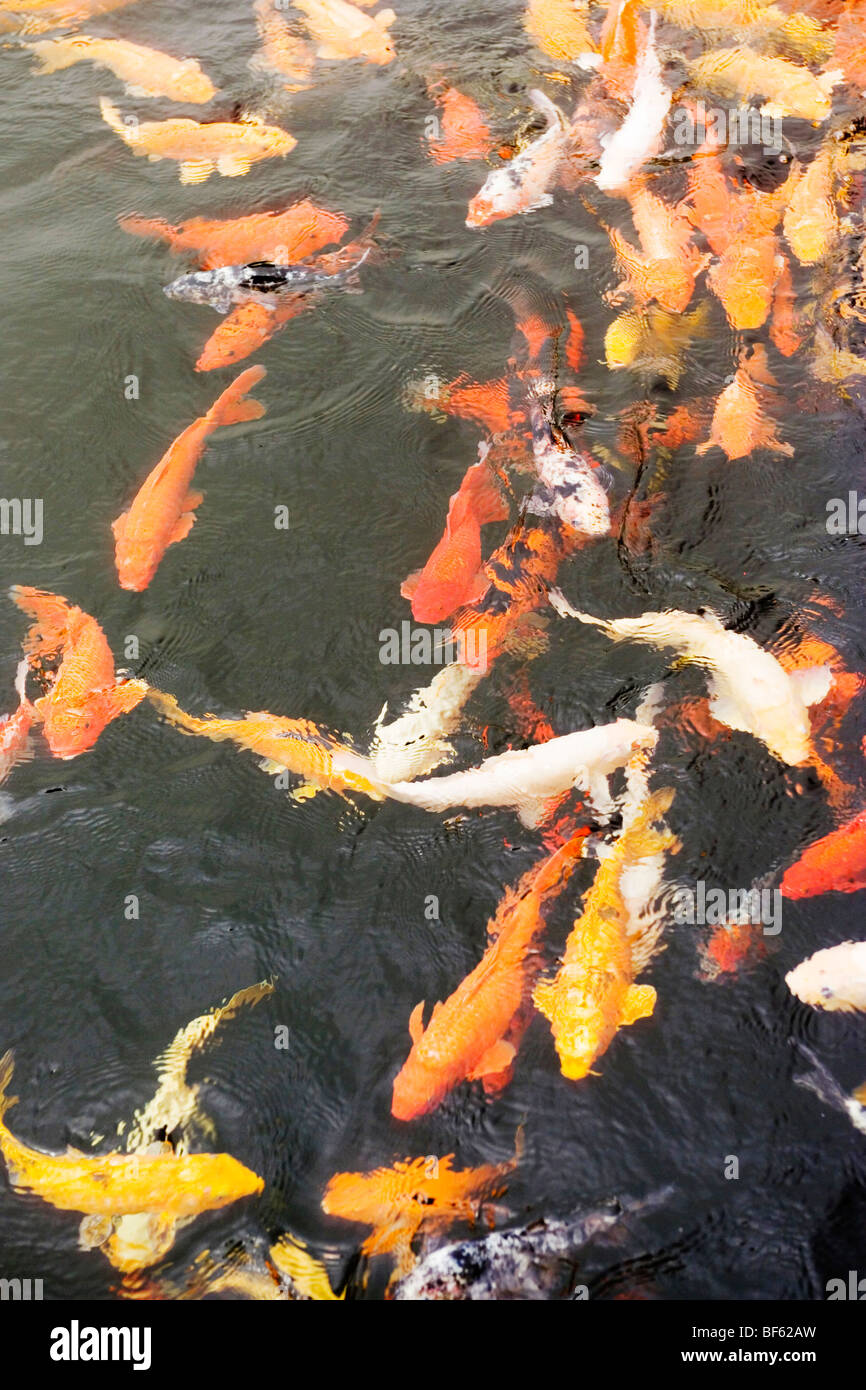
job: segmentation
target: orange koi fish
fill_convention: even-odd
[[[101,96],[100,107],[103,119],[136,155],[143,155],[153,162],[168,159],[178,161],[181,184],[202,183],[216,172],[228,178],[246,175],[254,162],[267,158],[288,155],[297,143],[296,138],[277,127],[267,125],[257,117],[246,116],[237,122],[215,122],[204,124],[186,118],[174,118],[160,122],[125,122],[116,106]]]
[[[859,0],[848,0],[848,4],[838,18],[836,26],[833,52],[826,65],[829,71],[841,69],[847,82],[862,91],[866,86],[866,34],[863,27],[862,11]]]
[[[710,50],[688,63],[690,76],[695,84],[728,98],[752,100],[760,94],[766,100],[761,110],[766,114],[781,117],[795,117],[814,122],[824,121],[831,111],[831,92],[838,80],[838,74],[828,73],[816,76],[806,67],[782,58],[768,57],[743,46]]]
[[[288,79],[282,83],[286,91],[292,92],[303,91],[311,86],[311,73],[315,65],[315,55],[310,45],[293,33],[288,23],[275,7],[273,0],[255,0],[253,8],[263,49],[250,60],[250,68]]]
[[[14,586],[9,594],[20,609],[36,620],[24,639],[24,650],[32,669],[41,673],[43,662],[61,658],[48,692],[34,702],[34,709],[43,722],[43,732],[53,756],[70,759],[92,747],[107,724],[119,715],[133,709],[144,697],[148,686],[141,680],[119,680],[115,673],[114,660],[104,632],[95,619],[77,607],[70,606],[63,597],[24,586]]]
[[[437,623],[452,613],[459,605],[480,599],[490,583],[481,568],[481,525],[508,517],[508,509],[486,462],[487,447],[482,444],[479,448],[479,461],[469,468],[458,491],[451,497],[445,531],[423,569],[415,572],[406,579],[401,587],[402,596],[411,600],[413,617],[421,623]]]
[[[374,1229],[361,1246],[362,1253],[368,1256],[392,1252],[398,1257],[392,1280],[404,1276],[416,1262],[410,1245],[420,1230],[435,1233],[458,1219],[473,1224],[488,1202],[505,1191],[505,1180],[518,1164],[521,1144],[518,1139],[518,1152],[513,1160],[499,1165],[486,1165],[473,1169],[455,1170],[452,1165],[453,1153],[439,1158],[432,1156],[397,1161],[391,1168],[379,1168],[368,1173],[352,1172],[338,1173],[330,1179],[322,1200],[322,1210],[329,1215],[370,1226]]]
[[[318,44],[317,53],[320,58],[340,60],[360,57],[379,65],[387,65],[397,56],[387,27],[398,17],[392,9],[383,9],[371,17],[346,0],[293,0],[294,7],[304,13],[306,26],[311,36]]]
[[[786,357],[792,356],[804,343],[804,335],[796,306],[796,299],[789,258],[780,252],[780,257],[782,264],[774,290],[769,331],[770,340],[779,352]]]
[[[670,206],[650,192],[643,182],[637,181],[628,188],[627,196],[642,249],[635,249],[617,229],[609,229],[612,245],[626,278],[623,288],[629,290],[640,307],[654,300],[671,313],[682,313],[690,302],[698,276],[709,262],[711,256],[700,253],[693,243],[693,227],[685,211]]]
[[[221,394],[207,413],[197,419],[180,434],[141,486],[130,507],[115,520],[112,527],[115,538],[115,561],[121,588],[140,592],[150,584],[168,546],[179,542],[187,536],[195,520],[194,513],[204,494],[189,490],[195,469],[209,435],[217,428],[260,418],[265,414],[265,406],[259,401],[245,399],[246,395],[266,374],[266,369],[258,365],[242,373]]]
[[[0,1061],[0,1146],[11,1185],[16,1191],[33,1193],[60,1210],[99,1215],[119,1215],[125,1213],[153,1213],[163,1217],[185,1218],[207,1210],[215,1210],[264,1189],[264,1180],[228,1154],[155,1155],[114,1153],[93,1157],[71,1150],[59,1156],[28,1146],[12,1134],[5,1122],[5,1114],[18,1100],[7,1094],[13,1072],[13,1054],[8,1051]]]
[[[700,944],[699,951],[703,966],[700,978],[707,982],[716,981],[720,976],[737,973],[747,962],[759,959],[766,955],[766,946],[762,939],[762,925],[749,922],[723,922],[714,928],[706,942]]]
[[[426,411],[440,411],[448,415],[467,420],[494,435],[505,433],[526,423],[525,414],[513,409],[510,402],[509,383],[505,377],[482,383],[476,382],[464,373],[448,384],[427,380],[410,389],[407,395],[407,403],[411,409]]]
[[[284,298],[274,309],[258,303],[250,302],[234,306],[208,338],[195,364],[195,371],[205,371],[237,364],[260,349],[283,327],[292,319],[312,308],[315,301],[315,295],[303,294]]]
[[[840,233],[840,225],[834,194],[835,153],[831,142],[827,142],[805,169],[797,170],[796,180],[783,215],[783,229],[786,240],[800,263],[806,265],[812,265],[823,259],[833,247]]]
[[[308,258],[328,244],[339,242],[348,229],[348,220],[340,214],[324,209],[305,199],[280,212],[253,213],[240,218],[214,221],[197,217],[175,227],[162,219],[146,219],[134,214],[119,219],[119,226],[129,234],[160,239],[166,242],[173,253],[191,252],[195,254],[202,270],[263,260],[286,264]]]
[[[434,1109],[451,1089],[465,1081],[500,1075],[514,1061],[515,1046],[507,1037],[526,1000],[534,968],[530,958],[534,941],[544,925],[543,909],[550,899],[562,891],[579,859],[587,830],[581,830],[569,842],[529,870],[514,888],[507,891],[487,929],[490,943],[480,962],[444,1004],[437,1003],[427,1027],[423,1028],[423,1000],[413,1011],[408,1024],[413,1046],[393,1085],[392,1115],[407,1122]]]
[[[629,102],[633,97],[641,46],[646,40],[646,30],[638,21],[636,0],[614,0],[610,5],[600,34],[600,44],[602,61],[599,67],[607,92],[619,100]]]
[[[830,892],[852,893],[866,887],[866,809],[845,825],[820,839],[808,847],[798,861],[787,869],[782,879],[781,888],[783,896],[793,899],[807,898]]]
[[[657,998],[653,986],[635,984],[635,979],[658,949],[663,922],[646,910],[650,898],[643,881],[640,909],[628,899],[638,881],[653,878],[657,884],[665,852],[676,852],[681,844],[668,830],[654,828],[670,807],[674,793],[666,788],[649,796],[623,824],[623,828],[611,852],[601,862],[593,884],[584,897],[584,914],[575,921],[558,974],[552,981],[537,985],[533,997],[537,1008],[550,1020],[563,1075],[575,1081],[589,1074],[595,1061],[606,1051],[619,1028],[651,1015]]]
[[[202,371],[235,364],[250,355],[267,342],[290,321],[319,302],[320,291],[296,294],[286,293],[272,307],[253,302],[235,305],[208,338],[195,365],[195,370]],[[376,213],[362,236],[310,261],[310,268],[326,275],[339,275],[365,260],[369,264],[376,264],[376,245],[373,236],[380,215]],[[287,265],[295,256],[281,261]]]
[[[149,689],[149,698],[170,723],[185,733],[204,736],[216,742],[231,741],[260,756],[262,769],[270,773],[288,772],[302,776],[306,783],[295,794],[295,799],[302,800],[314,795],[317,790],[330,790],[339,793],[360,792],[379,802],[385,798],[388,789],[375,775],[371,762],[312,721],[276,716],[265,711],[247,713],[242,719],[225,719],[212,715],[200,718],[184,713],[173,696]]]
[[[773,307],[775,291],[785,266],[775,231],[789,190],[787,182],[773,193],[761,193],[748,187],[736,192],[726,178],[715,156],[704,146],[700,158],[695,158],[689,177],[691,218],[704,234],[718,259],[708,271],[707,282],[722,304],[732,327],[738,331],[756,329],[765,322]]]
[[[544,53],[560,62],[571,63],[579,59],[582,54],[596,52],[596,46],[591,37],[587,26],[589,0],[528,0],[523,22],[526,31]]]
[[[492,141],[490,130],[476,102],[455,88],[443,83],[436,83],[429,88],[430,94],[435,100],[441,111],[439,119],[440,135],[429,142],[428,149],[435,163],[442,164],[458,160],[476,160],[486,158],[491,149]]]
[[[19,697],[19,706],[15,711],[0,718],[0,784],[4,781],[16,763],[28,756],[29,746],[29,732],[32,725],[38,717],[33,705],[26,696],[25,685],[28,663],[25,658],[19,665],[14,688]]]
[[[697,446],[696,453],[702,455],[715,446],[721,448],[730,460],[747,457],[757,448],[766,448],[790,457],[794,454],[793,446],[778,439],[775,423],[766,416],[768,389],[778,385],[769,370],[766,349],[759,342],[742,350],[738,367],[733,380],[721,393],[716,404],[709,439]]]
[[[120,39],[98,38],[77,34],[70,38],[49,39],[26,45],[41,62],[40,73],[49,74],[83,61],[106,67],[125,83],[129,92],[135,96],[154,97],[165,96],[177,101],[201,104],[209,102],[216,94],[216,89],[195,59],[180,60],[162,52]]]

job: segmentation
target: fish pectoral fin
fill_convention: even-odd
[[[194,184],[204,182],[214,173],[217,166],[212,160],[183,160],[180,165],[180,183],[185,184]]]
[[[828,694],[832,684],[832,671],[829,666],[825,665],[789,673],[789,681],[794,687],[804,705],[809,706],[820,703]]]
[[[476,572],[464,597],[463,602],[469,604],[473,604],[479,601],[485,594],[490,586],[491,581],[485,570],[482,568]]]
[[[234,177],[246,175],[250,170],[252,163],[251,159],[237,156],[222,156],[217,160],[216,167],[220,175],[227,177]]]
[[[168,544],[176,544],[183,540],[189,533],[195,521],[195,516],[193,511],[186,511],[180,515],[174,526],[169,538]]]
[[[417,569],[408,575],[401,585],[400,592],[402,597],[411,600],[417,591],[423,573],[423,569]]]
[[[270,758],[265,758],[259,761],[258,765],[261,770],[269,774],[277,774],[287,772],[285,766]]]
[[[111,1217],[96,1215],[88,1215],[82,1219],[79,1229],[78,1244],[80,1249],[85,1250],[97,1248],[105,1244],[113,1234],[114,1226],[114,1221]]]
[[[308,782],[306,782],[289,792],[292,799],[299,802],[311,799],[317,795],[323,788]]]
[[[183,505],[183,509],[184,513],[192,512],[199,506],[204,499],[204,493],[200,491],[190,491],[185,498]]]
[[[122,512],[112,523],[112,531],[116,540],[122,540],[126,533],[126,525],[129,512]]]
[[[423,1016],[425,1001],[421,1000],[411,1012],[408,1025],[411,1039],[414,1045],[419,1043],[424,1035]]]
[[[516,1055],[515,1046],[501,1038],[481,1057],[475,1066],[468,1074],[468,1080],[476,1080],[481,1079],[485,1076],[500,1073],[510,1066]]]
[[[375,24],[381,28],[385,29],[397,19],[396,13],[392,9],[386,8],[372,17]]]
[[[652,1016],[657,996],[656,990],[652,986],[646,985],[632,985],[626,993],[621,1023],[625,1026],[629,1025],[642,1018]]]
[[[542,981],[536,987],[532,995],[535,1006],[549,1021],[553,1021],[555,1006],[555,988],[553,982],[547,981]]]

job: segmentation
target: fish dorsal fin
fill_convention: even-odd
[[[516,1054],[515,1046],[501,1038],[489,1048],[468,1074],[468,1080],[475,1080],[480,1079],[487,1075],[494,1075],[503,1071],[512,1063]]]
[[[401,596],[407,599],[412,599],[417,591],[423,572],[421,569],[417,569],[410,573],[403,582],[400,590]]]
[[[430,1021],[432,1022],[437,1016],[442,1009],[443,1005],[441,1001],[436,1001],[433,1008]]]
[[[195,517],[193,512],[184,512],[177,520],[172,529],[169,539],[169,544],[176,544],[183,540],[189,533],[195,521]]]
[[[397,19],[396,13],[392,9],[386,8],[372,17],[375,24],[382,29],[385,29]]]
[[[426,1001],[422,1000],[415,1007],[410,1014],[409,1023],[409,1027],[410,1037],[413,1043],[419,1043],[424,1035],[423,1017],[423,1013]]]

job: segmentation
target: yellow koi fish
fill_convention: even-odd
[[[203,124],[190,119],[175,118],[160,122],[125,122],[116,106],[103,97],[100,101],[100,109],[104,120],[136,155],[143,155],[153,162],[171,158],[180,164],[180,182],[186,184],[203,182],[216,172],[226,177],[237,177],[248,173],[252,163],[267,158],[287,155],[297,144],[296,138],[278,127],[267,125],[258,118],[247,116],[237,122],[216,122]]]
[[[98,38],[77,34],[69,38],[49,39],[26,45],[41,62],[40,72],[46,74],[61,70],[83,61],[106,67],[125,83],[131,95],[147,97],[168,97],[178,101],[200,104],[210,101],[216,94],[216,89],[195,59],[180,60],[162,52],[120,39]]]

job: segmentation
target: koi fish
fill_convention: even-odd
[[[610,515],[608,497],[590,460],[573,449],[554,417],[554,389],[551,381],[541,380],[534,385],[529,394],[529,412],[532,425],[533,454],[539,485],[532,493],[526,505],[527,514],[542,515],[553,514],[567,527],[587,537],[598,537],[610,534]]]
[[[404,713],[388,724],[384,724],[385,705],[376,724],[370,756],[378,778],[390,785],[422,776],[454,757],[454,748],[447,738],[458,726],[464,706],[484,675],[479,668],[456,662],[441,669],[428,686],[414,692]]]
[[[767,389],[778,385],[769,370],[766,349],[758,342],[741,350],[738,368],[732,381],[721,393],[716,404],[709,439],[697,446],[696,453],[701,456],[714,447],[722,448],[729,460],[747,457],[757,448],[765,448],[790,457],[794,454],[793,446],[778,439],[775,424],[766,416],[766,406],[769,398]]]
[[[606,621],[575,611],[556,589],[549,596],[556,611],[598,628],[615,641],[634,640],[675,649],[682,660],[696,664],[707,671],[711,714],[727,727],[750,734],[761,741],[777,759],[794,767],[815,759],[807,708],[825,698],[833,675],[827,666],[817,667],[788,674],[775,658],[750,637],[726,629],[718,616],[705,609],[702,614],[691,614],[675,610],[643,613],[640,617]]]
[[[496,221],[548,206],[554,201],[549,189],[570,148],[570,125],[562,113],[544,92],[534,90],[529,93],[532,104],[547,118],[547,129],[504,166],[491,171],[482,187],[469,204],[466,226],[472,228],[485,227]]]
[[[197,419],[179,435],[139,489],[130,507],[115,520],[112,527],[115,539],[115,559],[119,582],[122,588],[139,592],[148,587],[169,545],[178,543],[189,534],[195,519],[194,512],[203,499],[203,494],[191,490],[192,478],[208,437],[217,428],[260,418],[265,414],[265,406],[259,401],[245,399],[246,395],[266,374],[266,369],[258,365],[242,373],[221,394],[207,413]]]
[[[384,800],[387,790],[376,776],[372,763],[311,721],[279,717],[265,711],[247,713],[243,719],[224,719],[211,714],[199,719],[182,711],[175,698],[151,688],[148,693],[150,699],[169,722],[185,733],[205,736],[213,741],[231,741],[261,757],[261,768],[270,773],[289,772],[303,776],[305,784],[296,794],[296,799],[304,799],[323,789],[340,793],[361,792],[375,800]]]
[[[442,164],[458,160],[477,160],[486,158],[491,148],[492,140],[489,128],[476,102],[455,88],[444,83],[437,83],[429,89],[440,110],[439,122],[440,134],[428,142],[428,149],[435,163]]]
[[[861,1133],[866,1134],[866,1083],[857,1088],[851,1095],[847,1095],[839,1084],[811,1050],[800,1041],[797,1046],[813,1065],[813,1072],[794,1077],[795,1084],[812,1091],[823,1102],[847,1114],[855,1128]]]
[[[584,53],[595,53],[596,49],[587,26],[589,0],[528,0],[523,22],[526,31],[544,53],[560,62],[577,62]]]
[[[19,665],[16,676],[15,689],[19,697],[19,706],[15,711],[0,718],[0,784],[6,779],[16,763],[29,756],[29,732],[38,715],[26,695],[25,684],[29,665],[26,657]]]
[[[119,226],[128,234],[161,239],[166,242],[174,254],[190,252],[195,254],[202,269],[209,270],[224,266],[259,260],[287,263],[308,258],[328,244],[338,242],[348,229],[348,220],[340,214],[324,209],[305,199],[280,212],[264,212],[226,220],[192,219],[176,227],[161,219],[147,219],[134,215],[119,218]]]
[[[796,308],[796,299],[789,259],[780,252],[781,267],[773,294],[769,335],[773,344],[782,355],[788,357],[793,355],[802,345],[804,337],[799,317]]]
[[[735,973],[748,961],[766,955],[766,948],[761,937],[762,926],[747,922],[733,922],[725,921],[714,927],[707,940],[699,945],[699,952],[704,966],[699,978],[707,982],[713,982],[721,976]]]
[[[760,111],[770,116],[795,117],[821,123],[831,113],[831,94],[840,77],[838,73],[826,73],[816,76],[803,66],[783,58],[768,57],[745,47],[711,49],[690,62],[688,66],[691,80],[696,85],[718,93],[727,98],[752,100],[760,93],[766,100]]]
[[[264,1180],[226,1153],[181,1155],[112,1153],[93,1157],[71,1150],[59,1155],[32,1148],[14,1136],[5,1123],[5,1115],[18,1098],[7,1095],[13,1072],[13,1053],[7,1052],[0,1062],[0,1146],[11,1186],[18,1192],[31,1192],[58,1209],[96,1215],[151,1214],[163,1217],[183,1218],[223,1207],[246,1196],[262,1192]]]
[[[679,851],[680,841],[661,823],[674,798],[673,789],[662,789],[630,807],[617,840],[598,868],[594,882],[584,897],[584,912],[576,920],[555,979],[537,984],[533,996],[536,1006],[550,1022],[563,1076],[577,1081],[589,1074],[596,1060],[604,1054],[619,1029],[652,1014],[657,996],[654,987],[634,983],[658,949],[664,922],[646,909],[651,895],[657,888],[665,853]]]
[[[253,302],[273,311],[283,296],[293,298],[329,288],[347,287],[357,283],[357,269],[364,261],[369,252],[351,268],[332,274],[325,273],[312,264],[282,264],[265,261],[189,273],[176,279],[163,289],[166,296],[176,300],[207,305],[220,314],[226,314],[235,305]]]
[[[507,1036],[527,998],[533,968],[530,958],[535,939],[544,925],[543,907],[563,890],[580,857],[586,831],[582,831],[526,873],[514,888],[508,890],[488,928],[490,944],[478,966],[468,975],[444,1004],[437,1003],[425,1030],[423,1023],[424,1001],[415,1007],[408,1023],[413,1046],[393,1084],[392,1115],[407,1122],[435,1108],[449,1091],[466,1080],[480,1080],[500,1074],[513,1063],[516,1048]]]
[[[134,1],[132,0],[0,0],[0,30],[13,28],[29,32],[44,32],[51,29],[64,28],[74,28],[92,18],[112,11]]]
[[[238,305],[227,314],[207,340],[195,364],[195,371],[205,371],[237,364],[256,352],[290,321],[313,307],[314,297],[310,295],[300,295],[282,300],[272,308],[253,302]]]
[[[272,0],[255,0],[253,7],[262,48],[250,61],[249,66],[255,71],[262,71],[289,80],[282,82],[286,91],[295,92],[308,89],[312,84],[310,75],[315,65],[315,55],[310,45],[293,33],[288,23],[275,7]]]
[[[414,1266],[412,1243],[419,1231],[435,1233],[458,1219],[473,1224],[488,1202],[505,1191],[505,1181],[519,1162],[521,1144],[518,1138],[518,1151],[514,1159],[500,1165],[486,1165],[473,1169],[455,1170],[452,1165],[454,1155],[422,1157],[398,1161],[390,1168],[379,1168],[367,1173],[355,1172],[338,1173],[330,1179],[322,1200],[322,1209],[326,1214],[373,1227],[372,1232],[362,1243],[361,1252],[368,1256],[394,1252],[397,1263],[391,1280],[402,1277]]]
[[[297,144],[296,138],[277,127],[267,125],[257,117],[247,116],[237,122],[215,122],[203,124],[190,119],[174,118],[160,122],[137,122],[127,125],[116,106],[101,96],[100,107],[103,119],[136,155],[143,155],[153,162],[171,158],[180,164],[180,182],[186,184],[204,182],[215,172],[227,177],[246,175],[254,162],[267,158],[287,155]]]
[[[610,239],[619,264],[625,275],[625,282],[615,294],[628,290],[641,308],[654,300],[664,309],[680,315],[687,307],[693,294],[697,278],[709,262],[711,256],[699,252],[693,243],[693,227],[685,210],[670,206],[650,192],[642,182],[634,181],[626,193],[640,242],[640,249],[635,248],[617,229],[609,229]]]
[[[605,333],[604,344],[606,365],[612,370],[632,369],[646,375],[660,375],[675,390],[683,371],[685,354],[696,337],[705,333],[709,318],[708,304],[701,303],[682,315],[671,313],[652,303],[645,311],[627,310],[611,323]]]
[[[804,1003],[825,1011],[866,1012],[866,942],[848,941],[834,947],[818,951],[787,974],[785,978],[790,991]]]
[[[751,45],[772,46],[788,50],[808,61],[816,61],[830,53],[832,38],[818,21],[805,14],[788,15],[767,0],[659,0],[654,6],[666,20],[689,32],[697,31],[703,35],[746,37]]]
[[[32,703],[37,715],[42,721],[42,731],[54,757],[70,758],[92,747],[107,724],[120,715],[133,709],[143,699],[148,687],[144,681],[120,679],[116,676],[113,657],[103,630],[94,618],[77,607],[70,606],[64,597],[24,586],[13,586],[9,595],[20,609],[36,620],[24,639],[24,650],[32,670],[40,671],[44,661],[61,657],[48,692]]]
[[[437,623],[453,612],[460,604],[473,601],[486,591],[488,582],[481,568],[481,525],[507,518],[508,508],[485,461],[489,447],[482,444],[479,448],[479,460],[469,468],[458,491],[451,497],[445,531],[424,568],[411,574],[400,587],[402,596],[411,600],[413,617],[421,623]]]
[[[600,137],[603,148],[599,171],[595,179],[596,186],[603,191],[614,193],[623,191],[649,158],[660,150],[663,129],[672,100],[672,92],[663,81],[661,67],[655,45],[656,16],[653,10],[646,39],[636,66],[632,101],[624,121],[612,135]]]
[[[834,71],[841,71],[846,82],[862,91],[866,86],[866,37],[864,37],[862,18],[858,11],[856,0],[851,0],[836,21],[833,52],[827,63],[827,69]]]
[[[455,806],[506,806],[516,811],[522,823],[530,828],[538,823],[548,804],[574,787],[587,791],[598,810],[603,813],[613,809],[606,778],[626,762],[636,748],[653,748],[658,736],[654,727],[621,718],[612,723],[558,737],[523,750],[510,750],[486,760],[480,767],[418,782],[392,782],[388,790],[395,799],[438,813]]]
[[[600,36],[601,62],[594,63],[602,77],[605,89],[613,97],[627,103],[631,101],[634,93],[641,42],[646,43],[646,29],[638,22],[636,0],[614,0],[608,7]],[[582,65],[590,66],[589,58],[585,58]]]
[[[842,827],[831,832],[808,847],[798,861],[787,869],[781,883],[782,895],[791,899],[801,899],[833,891],[851,893],[866,887],[866,809]]]
[[[407,389],[406,402],[408,408],[420,411],[441,412],[446,415],[470,421],[494,435],[505,433],[525,423],[525,417],[511,406],[509,398],[509,383],[505,377],[481,383],[475,382],[465,372],[451,382],[443,385],[438,378],[421,380]]]
[[[835,153],[832,144],[828,141],[819,151],[808,166],[800,171],[783,216],[783,229],[786,240],[801,264],[814,265],[828,255],[840,234],[840,224],[834,196]]]
[[[609,1231],[615,1241],[623,1223],[640,1211],[657,1207],[674,1192],[670,1186],[639,1201],[611,1199],[595,1210],[576,1212],[563,1219],[541,1218],[525,1228],[491,1233],[483,1237],[444,1246],[426,1255],[399,1285],[393,1297],[398,1301],[547,1301],[567,1298],[573,1289],[582,1248],[589,1243],[604,1239]]]
[[[26,45],[41,62],[40,72],[46,74],[67,68],[81,61],[89,61],[107,68],[124,83],[131,95],[146,97],[168,97],[174,100],[198,104],[208,103],[216,94],[216,89],[195,59],[180,60],[162,52],[120,39],[98,38],[77,34],[70,38],[49,39]]]
[[[311,36],[318,43],[317,53],[320,58],[340,60],[361,57],[379,65],[386,65],[396,57],[392,39],[387,30],[397,17],[393,9],[383,9],[371,17],[346,0],[292,0],[293,6],[304,14],[306,26]]]

